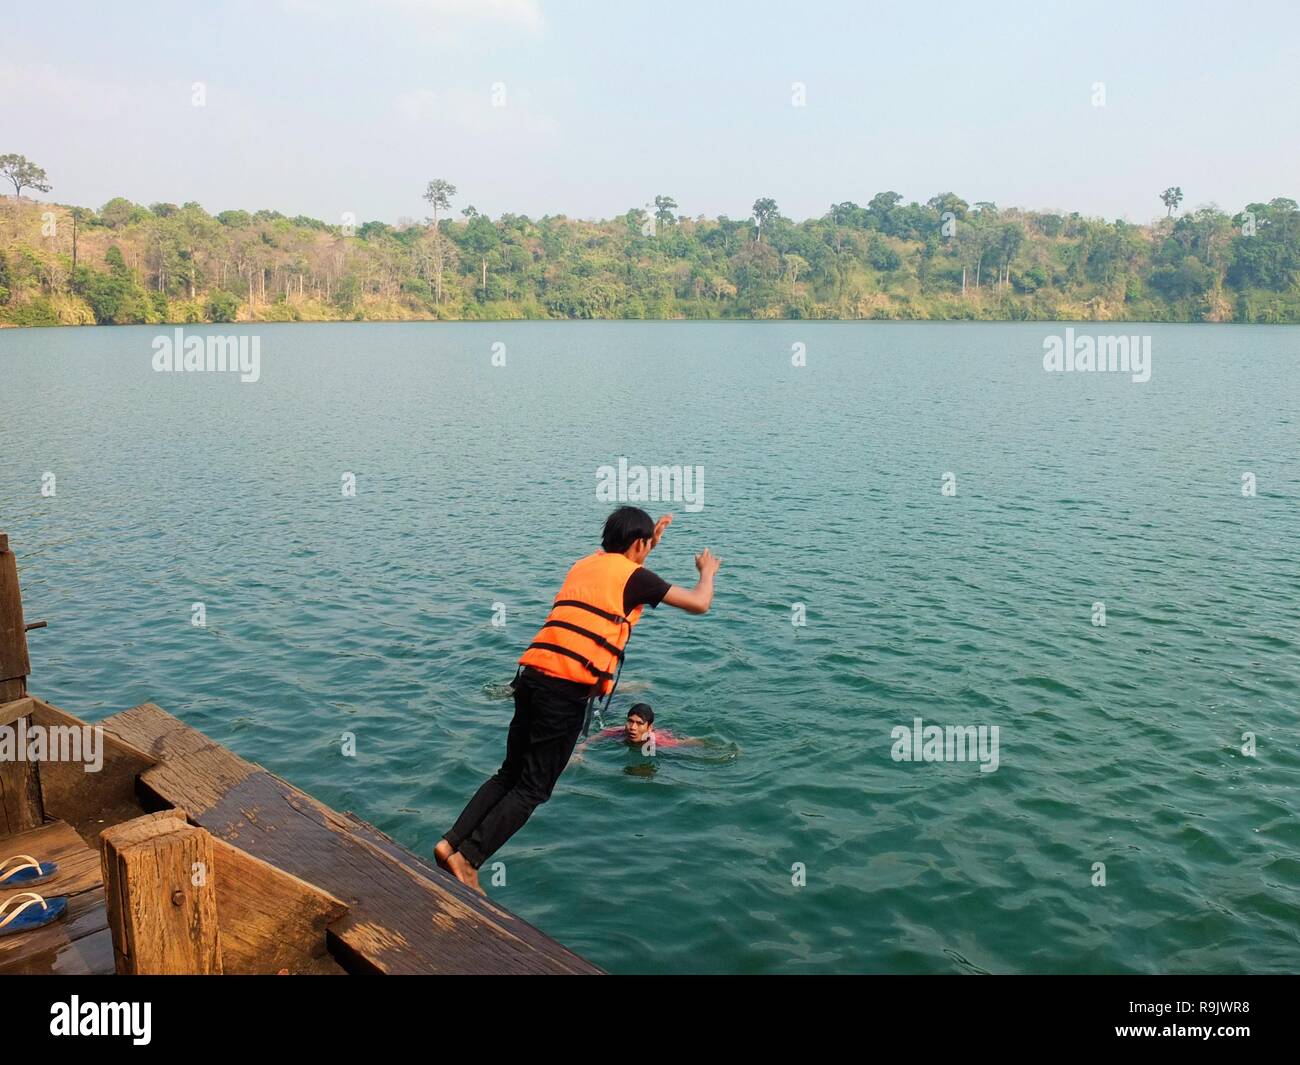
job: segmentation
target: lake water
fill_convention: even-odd
[[[693,552],[708,545],[725,560],[712,613],[649,612],[633,638],[614,713],[647,699],[664,727],[710,743],[647,758],[614,745],[594,747],[498,856],[507,880],[492,896],[593,962],[615,972],[1281,972],[1300,968],[1300,519],[1300,328],[1076,325],[1078,333],[1150,335],[1153,375],[1045,373],[1042,346],[1052,324],[593,323],[204,326],[260,338],[261,377],[152,371],[154,327],[0,331],[0,523],[18,553],[28,615],[51,625],[30,635],[34,692],[91,719],[150,699],[337,808],[353,810],[425,856],[502,754],[511,703],[499,697],[570,561],[594,549],[609,504],[596,497],[597,468],[618,463],[704,467],[703,509],[645,504],[678,517],[649,565],[670,581],[693,583]],[[895,761],[894,728],[927,725],[999,727],[998,763]],[[341,755],[342,733],[356,735],[356,757]]]

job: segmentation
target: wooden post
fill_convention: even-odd
[[[217,896],[212,840],[206,830],[186,824],[184,812],[173,810],[138,818],[105,830],[100,837],[106,907],[118,974],[126,975],[217,975],[223,972],[218,925]]]
[[[26,752],[19,749],[19,742],[33,723],[31,716],[35,708],[35,700],[29,697],[6,703],[0,703],[0,728],[10,730],[6,753],[12,753],[12,759],[0,755],[0,835],[11,835],[38,827],[44,823],[45,816],[38,765],[25,759]]]
[[[9,550],[8,536],[0,531],[0,709],[0,727],[10,727],[17,734],[20,726],[30,726],[31,700],[27,699],[26,679],[30,668],[15,554]],[[0,832],[11,834],[39,826],[44,820],[38,766],[26,760],[24,753],[15,750],[13,760],[0,759]]]
[[[0,531],[0,704],[20,699],[27,695],[26,678],[30,670],[20,590],[15,555],[9,549],[8,536]]]

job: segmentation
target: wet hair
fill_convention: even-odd
[[[628,717],[637,716],[641,717],[648,725],[653,724],[654,718],[654,713],[650,705],[645,703],[636,703],[628,710]]]
[[[602,538],[602,547],[607,553],[616,554],[625,552],[638,540],[652,538],[654,533],[654,523],[649,514],[638,508],[630,506],[623,506],[611,513],[605,523]]]

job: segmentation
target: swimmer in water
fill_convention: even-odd
[[[654,749],[704,745],[703,741],[693,737],[679,737],[664,729],[653,729],[654,713],[649,704],[639,702],[629,709],[625,725],[606,728],[588,739],[584,740],[573,757],[573,761],[582,761],[581,753],[590,743],[598,740],[619,737],[629,746],[643,746],[653,737]]]

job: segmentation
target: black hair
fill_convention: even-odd
[[[653,724],[654,718],[654,713],[649,704],[643,703],[636,703],[628,710],[628,717],[635,715],[640,717],[645,721],[647,725]]]
[[[630,506],[624,506],[615,510],[607,519],[604,526],[602,538],[602,547],[607,553],[616,554],[626,552],[637,540],[653,538],[655,524],[648,513],[638,508]]]

